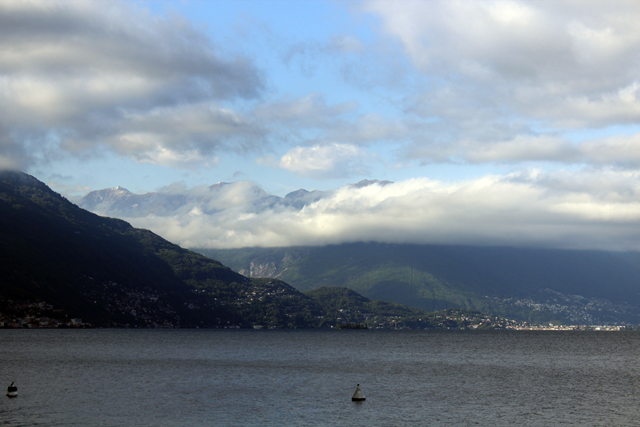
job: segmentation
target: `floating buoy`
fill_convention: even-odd
[[[360,390],[359,384],[357,384],[355,392],[353,396],[352,397],[352,401],[365,401],[366,399],[365,395],[364,394],[361,389]]]
[[[18,387],[14,386],[14,382],[12,382],[9,387],[8,387],[6,396],[9,397],[17,397],[17,388]]]

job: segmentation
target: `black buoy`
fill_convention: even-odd
[[[17,397],[17,392],[18,390],[13,381],[12,382],[8,388],[7,391],[7,397]]]

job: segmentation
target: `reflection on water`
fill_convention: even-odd
[[[640,399],[640,334],[623,332],[509,332],[357,331],[93,330],[0,330],[0,382],[16,381],[21,393],[17,399],[4,398],[0,406],[0,425],[85,426],[117,426],[356,425],[520,425],[537,426],[560,425],[637,425]],[[364,403],[350,401],[357,382],[368,398]]]

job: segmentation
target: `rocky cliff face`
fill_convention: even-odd
[[[253,262],[250,263],[250,268],[241,270],[240,274],[253,278],[276,278],[280,276],[283,272],[278,267],[274,261],[261,263]]]
[[[285,251],[276,253],[266,258],[252,260],[248,265],[241,265],[235,264],[232,268],[244,276],[254,278],[281,278],[283,274],[287,271],[289,267],[310,254],[309,248],[292,248]],[[219,251],[211,250],[201,250],[201,253],[209,254],[209,256],[215,257]]]

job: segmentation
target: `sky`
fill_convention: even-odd
[[[74,202],[91,191],[121,186],[135,193],[182,191],[196,193],[217,182],[239,182],[235,202],[214,212],[194,206],[170,216],[149,215],[130,219],[133,225],[150,229],[179,244],[210,247],[273,246],[370,241],[506,245],[618,250],[640,250],[640,5],[635,1],[416,1],[364,0],[360,1],[270,0],[81,1],[0,0],[0,168],[25,170]],[[303,208],[259,208],[241,191],[254,185],[279,198],[300,188],[326,191],[328,196]],[[393,181],[389,186],[350,187],[364,179]]]

